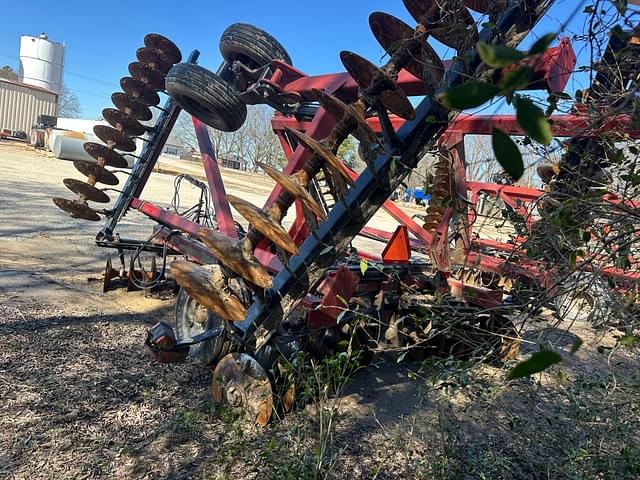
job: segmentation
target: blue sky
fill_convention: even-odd
[[[112,1],[97,2],[24,0],[19,3],[21,15],[16,14],[13,7],[2,15],[0,22],[0,65],[8,64],[17,69],[20,34],[37,35],[44,30],[51,40],[65,42],[65,83],[80,99],[83,118],[97,118],[104,107],[110,106],[110,93],[119,90],[119,78],[127,75],[127,64],[135,59],[135,52],[146,33],[155,32],[171,38],[181,49],[185,57],[194,47],[201,51],[200,64],[215,71],[221,60],[217,41],[225,27],[234,22],[253,23],[274,35],[288,50],[296,67],[309,74],[329,73],[342,70],[338,53],[344,49],[352,50],[379,64],[383,52],[370,32],[367,18],[372,11],[385,11],[413,24],[401,0],[326,0],[322,2],[245,0],[236,2],[216,0],[183,2],[161,0],[152,2]],[[535,31],[540,35],[557,29],[579,2],[575,0],[558,0],[549,14]],[[580,30],[584,19],[582,15],[576,15],[570,21],[569,30]],[[453,54],[431,41],[438,51],[446,57]]]

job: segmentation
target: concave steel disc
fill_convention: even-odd
[[[340,54],[341,60],[347,71],[362,89],[366,90],[370,87],[375,76],[382,70],[377,67],[366,59],[352,52],[342,51]],[[389,84],[393,84],[393,89],[386,88],[375,94],[382,105],[392,113],[402,118],[412,120],[415,116],[415,110],[404,93],[389,78]]]
[[[405,42],[416,41],[420,48],[412,48],[413,53],[404,68],[418,78],[422,78],[425,64],[429,63],[436,72],[440,66],[439,72],[442,77],[444,70],[441,59],[433,49],[426,41],[426,37],[414,38],[415,31],[405,23],[393,16],[382,12],[373,12],[369,18],[370,26],[375,37],[388,54],[392,55],[395,50]]]
[[[99,203],[109,203],[110,200],[108,195],[94,186],[79,180],[67,178],[63,180],[64,185],[70,190],[75,193],[83,196],[88,200]]]
[[[159,71],[139,62],[133,62],[129,64],[128,69],[132,77],[139,79],[150,87],[156,90],[165,90],[164,76]]]
[[[468,46],[475,45],[478,40],[478,33],[475,27],[475,21],[465,6],[462,0],[402,0],[405,6],[413,18],[424,26],[427,33],[445,45],[460,51]]]
[[[151,120],[153,116],[151,111],[148,106],[129,95],[119,92],[115,92],[111,97],[113,104],[119,109],[138,120],[143,121]]]
[[[166,75],[173,65],[167,58],[167,57],[157,50],[153,50],[146,47],[141,47],[136,52],[136,57],[140,63],[147,65],[158,71],[163,75]]]
[[[56,197],[52,199],[56,206],[68,213],[73,217],[93,221],[100,221],[100,217],[97,212],[90,208],[86,203],[82,203],[77,201],[73,201],[63,198]]]
[[[112,126],[130,136],[139,136],[145,133],[145,129],[143,125],[137,121],[134,117],[120,110],[112,108],[105,108],[102,112],[103,118]]]
[[[171,64],[179,63],[182,59],[181,53],[178,47],[169,39],[161,35],[152,33],[146,35],[144,38],[144,45],[149,48],[160,51]]]
[[[508,0],[463,0],[465,5],[469,8],[484,14],[490,14],[502,12],[505,8],[508,3]]]
[[[119,182],[117,177],[113,173],[98,165],[92,162],[77,160],[73,162],[75,168],[81,173],[88,177],[93,176],[97,182],[113,186],[117,185]]]
[[[139,102],[145,105],[152,106],[160,104],[160,98],[157,92],[138,79],[131,77],[123,77],[120,81],[120,85],[124,92],[134,98]]]
[[[93,129],[95,135],[109,146],[111,146],[115,149],[127,152],[132,152],[136,150],[135,142],[126,134],[112,127],[103,125],[96,125]]]
[[[256,424],[264,426],[269,422],[273,408],[273,395],[271,385],[265,370],[253,357],[244,353],[231,353],[222,358],[213,372],[212,385],[212,393],[215,401],[236,407],[243,408]]]
[[[93,142],[85,142],[84,147],[85,151],[92,157],[98,161],[102,158],[105,162],[105,165],[117,168],[127,168],[129,163],[119,154],[112,149],[104,145]]]

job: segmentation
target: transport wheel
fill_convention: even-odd
[[[178,341],[189,338],[204,332],[205,330],[222,326],[223,320],[215,315],[210,311],[200,305],[181,288],[176,299],[175,319],[176,323],[175,333]],[[191,346],[189,353],[190,356],[206,365],[210,365],[216,363],[221,357],[227,353],[229,345],[225,338],[218,337],[209,339]]]
[[[236,23],[229,26],[222,34],[219,45],[221,53],[224,59],[229,62],[238,61],[252,69],[258,68],[271,63],[275,59],[281,60],[288,64],[291,64],[291,59],[285,49],[276,39],[266,32],[252,25],[243,23]]]
[[[247,113],[246,105],[239,99],[237,91],[214,73],[196,64],[180,63],[171,68],[165,79],[166,91],[183,109],[213,128],[227,132],[237,131],[244,123]]]

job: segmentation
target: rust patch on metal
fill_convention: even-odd
[[[120,110],[112,108],[105,108],[102,112],[103,118],[111,125],[115,128],[130,136],[139,136],[145,134],[145,127],[130,115]]]
[[[163,54],[170,63],[179,63],[182,59],[181,53],[178,47],[170,39],[158,34],[151,33],[144,36],[144,45],[149,48],[158,51]]]
[[[272,282],[271,277],[261,264],[256,261],[251,252],[243,249],[243,241],[235,241],[226,236],[207,228],[200,228],[198,236],[213,254],[223,265],[237,274],[242,278],[248,282],[262,288],[268,288],[272,286]]]
[[[93,129],[96,136],[110,147],[127,152],[132,152],[136,150],[135,142],[127,135],[123,132],[109,126],[101,125],[95,125]]]
[[[346,180],[348,184],[353,184],[353,181],[345,169],[341,161],[326,147],[316,140],[297,130],[285,126],[286,131],[296,138],[303,147],[311,152],[316,154],[322,158],[330,167]]]
[[[164,81],[164,75],[160,72],[146,65],[139,62],[131,62],[128,67],[129,72],[133,78],[137,78],[154,90],[164,90],[165,86]]]
[[[246,316],[246,308],[237,296],[230,291],[226,285],[225,278],[218,265],[202,266],[183,260],[176,260],[170,264],[170,269],[173,276],[181,287],[197,302],[222,318],[232,321],[243,321]]]
[[[67,178],[63,180],[63,184],[70,190],[75,193],[82,196],[88,200],[99,203],[109,203],[110,199],[107,194],[92,185],[76,179]]]
[[[126,168],[128,165],[127,161],[119,154],[112,149],[104,145],[93,142],[86,142],[83,147],[87,153],[98,161],[103,161],[105,165],[117,168]]]
[[[100,221],[100,217],[97,212],[90,208],[86,203],[75,200],[69,200],[64,198],[56,197],[53,200],[54,204],[59,208],[70,214],[74,218],[78,218],[93,221]]]
[[[120,81],[120,86],[125,93],[133,97],[141,103],[145,105],[158,105],[160,102],[160,98],[157,92],[138,79],[131,77],[123,77]]]
[[[254,228],[279,247],[293,255],[298,255],[299,251],[298,247],[285,229],[269,215],[261,209],[247,201],[238,197],[228,194],[227,198],[230,203],[249,223]]]
[[[92,162],[77,160],[73,162],[75,168],[81,173],[88,177],[94,177],[96,182],[102,183],[113,186],[117,185],[119,182],[118,178],[112,173],[101,166]]]
[[[321,207],[311,195],[297,180],[282,173],[276,169],[266,164],[258,163],[258,166],[283,188],[287,192],[302,203],[303,206],[322,220],[326,220],[326,215]]]
[[[151,111],[148,106],[139,101],[135,98],[127,94],[119,92],[112,94],[111,99],[114,105],[119,109],[138,120],[145,121],[150,120],[153,116]]]
[[[173,65],[161,51],[148,48],[149,47],[141,47],[136,52],[136,57],[140,63],[147,65],[151,68],[158,71],[163,75],[166,75]]]
[[[231,353],[221,359],[213,372],[212,385],[212,394],[215,401],[221,403],[244,409],[258,425],[265,426],[269,421],[273,408],[273,394],[269,379],[263,367],[250,355],[242,353]]]

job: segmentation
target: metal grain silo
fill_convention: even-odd
[[[20,40],[20,53],[19,80],[24,83],[46,89],[59,94],[61,89],[62,81],[64,58],[64,45],[60,43],[49,40],[45,33],[43,33],[38,37],[23,35]]]

